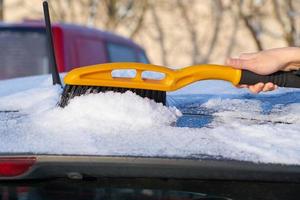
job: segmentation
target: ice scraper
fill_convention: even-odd
[[[83,94],[104,92],[107,91],[123,92],[130,90],[143,97],[147,97],[157,102],[165,103],[166,99],[166,91],[174,91],[198,81],[211,79],[216,80],[223,80],[231,82],[233,85],[244,84],[255,84],[261,82],[266,83],[271,82],[282,87],[296,87],[300,88],[300,77],[294,72],[279,72],[269,75],[259,75],[246,70],[235,69],[231,67],[211,64],[206,64],[191,66],[180,69],[171,69],[166,67],[149,64],[139,63],[104,63],[106,64],[101,64],[83,67],[72,70],[65,76],[64,81],[65,85],[60,104],[63,108],[67,104],[69,99]],[[113,77],[113,70],[131,70],[135,72],[135,77]],[[149,71],[164,75],[159,79],[146,78],[142,75]]]

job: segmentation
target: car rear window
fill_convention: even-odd
[[[136,56],[135,49],[131,48],[128,46],[123,45],[114,43],[108,43],[107,46],[108,51],[110,60],[110,62],[136,62],[137,60]]]
[[[0,42],[1,46],[0,51],[0,79],[14,78],[15,77],[36,75],[41,74],[45,74],[49,73],[49,65],[48,61],[46,40],[45,33],[43,29],[23,28],[0,28]]]
[[[144,52],[139,52],[138,54],[139,62],[145,63],[149,63],[149,61],[147,57]]]

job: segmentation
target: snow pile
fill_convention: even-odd
[[[19,110],[19,112],[0,112],[0,153],[24,153],[28,152],[42,154],[121,155],[170,157],[186,157],[201,158],[208,156],[250,161],[292,164],[300,164],[300,103],[297,103],[300,93],[296,90],[287,90],[281,89],[272,94],[283,94],[275,98],[271,94],[254,96],[250,95],[244,90],[238,90],[226,84],[220,96],[215,96],[215,91],[210,89],[215,86],[211,81],[202,82],[199,86],[203,95],[195,96],[173,96],[175,103],[178,99],[182,103],[186,100],[191,101],[192,111],[207,111],[213,118],[212,122],[201,128],[176,127],[175,123],[181,115],[180,111],[172,107],[165,107],[148,99],[144,99],[129,92],[122,94],[109,92],[104,94],[92,94],[74,98],[66,108],[62,109],[56,106],[62,89],[57,86],[50,86],[49,77],[43,77],[40,85],[30,82],[38,78],[9,81],[2,81],[0,85],[7,90],[0,94],[0,111]],[[13,91],[10,95],[8,89],[18,87],[20,92]],[[281,104],[281,101],[290,103],[287,105]],[[272,103],[271,99],[277,99]]]
[[[121,130],[127,130],[128,132],[135,131],[143,131],[143,130],[151,127],[155,128],[156,127],[167,126],[175,122],[181,114],[180,111],[174,108],[169,108],[148,99],[144,99],[136,95],[131,92],[127,92],[123,94],[111,92],[108,92],[103,94],[91,94],[80,97],[76,97],[72,99],[67,107],[63,108],[54,108],[50,111],[42,114],[44,116],[34,116],[32,120],[35,124],[44,126],[45,127],[56,131],[65,130],[66,127],[71,128],[75,126],[77,130],[80,129],[86,133],[86,130],[94,132],[101,131],[109,133],[118,132]]]

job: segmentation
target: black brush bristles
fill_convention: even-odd
[[[71,85],[66,85],[63,90],[63,93],[62,93],[60,102],[57,104],[61,107],[65,107],[69,102],[69,100],[77,96],[86,95],[92,93],[98,93],[110,91],[122,93],[125,93],[126,91],[130,91],[142,97],[151,99],[158,103],[163,103],[161,104],[166,105],[166,92],[164,91],[153,90],[139,89],[122,88],[116,87],[111,87],[95,86],[91,86]]]

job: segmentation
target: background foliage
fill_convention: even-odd
[[[294,0],[49,0],[53,21],[73,23],[94,27],[111,31],[133,39],[144,47],[153,63],[176,67],[180,67],[197,63],[223,63],[228,56],[236,56],[240,53],[285,46],[299,46],[299,20],[300,0]],[[13,22],[25,19],[42,19],[41,0],[0,0],[0,18],[5,21]]]

